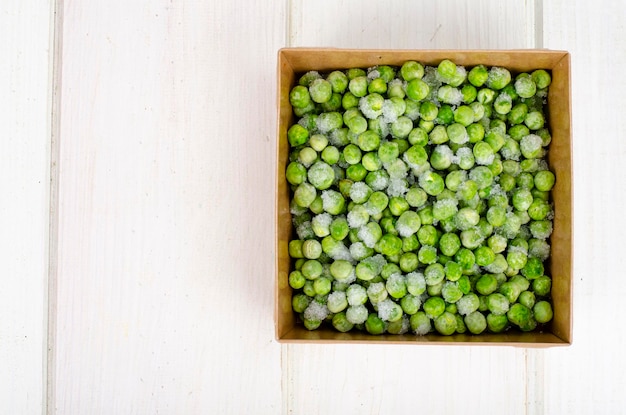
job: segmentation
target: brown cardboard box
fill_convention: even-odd
[[[564,51],[536,50],[371,50],[288,48],[278,52],[278,133],[276,183],[276,254],[275,319],[276,339],[281,342],[320,343],[368,343],[421,344],[501,345],[524,347],[544,347],[570,345],[572,341],[572,182],[570,67],[570,54]],[[547,269],[553,280],[552,291],[554,319],[543,333],[521,333],[512,331],[502,334],[461,335],[443,336],[435,334],[416,336],[412,334],[375,336],[360,332],[340,333],[327,328],[309,331],[299,324],[291,308],[292,290],[288,284],[290,268],[288,244],[293,232],[289,207],[289,187],[284,177],[289,151],[287,131],[294,119],[288,95],[300,75],[309,70],[326,71],[356,67],[366,68],[382,64],[399,66],[407,60],[414,60],[426,65],[437,65],[442,59],[449,59],[458,64],[470,67],[479,64],[505,67],[514,72],[529,71],[541,68],[552,71],[552,83],[549,89],[548,104],[548,120],[552,138],[548,161],[557,178],[553,193],[555,210],[554,229],[551,239],[552,250]]]

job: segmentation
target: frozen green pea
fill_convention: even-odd
[[[376,314],[370,313],[365,322],[365,328],[367,332],[373,335],[379,335],[384,333],[385,329],[385,325],[383,320],[379,318]]]
[[[404,99],[406,108],[403,114],[413,121],[417,121],[420,117],[420,104],[417,102],[407,98]],[[420,120],[417,122],[428,122],[425,120]],[[404,89],[402,94],[405,94]]]
[[[476,143],[482,140],[483,140],[485,134],[485,130],[482,124],[476,123],[472,123],[466,127],[466,130],[469,140],[470,143]]]
[[[368,316],[368,312],[367,308],[363,305],[355,305],[349,307],[346,311],[346,318],[350,323],[355,324],[363,324],[366,320]]]
[[[305,147],[300,149],[298,153],[298,161],[306,167],[310,167],[314,162],[318,160],[318,155],[316,151],[310,147]]]
[[[317,193],[315,187],[309,183],[303,182],[295,189],[293,199],[298,206],[303,207],[307,207],[316,199]]]
[[[455,255],[461,246],[461,241],[456,233],[445,233],[440,237],[439,244],[439,248],[444,255],[451,256]]]
[[[474,252],[476,264],[480,266],[487,266],[494,262],[496,255],[490,247],[486,246],[479,246]]]
[[[448,85],[444,85],[439,87],[437,91],[437,99],[441,102],[452,105],[459,105],[463,100],[463,96],[460,90],[452,86]]]
[[[304,285],[306,283],[306,279],[299,270],[295,270],[291,272],[290,273],[288,277],[288,282],[290,286],[294,289],[301,289]]]
[[[539,111],[529,111],[524,120],[524,124],[531,130],[538,130],[544,127],[545,121],[543,114]]]
[[[321,78],[317,78],[312,81],[309,85],[309,92],[312,100],[317,103],[322,103],[327,102],[331,98],[332,94],[332,87],[330,83],[326,80]]]
[[[413,145],[405,151],[403,155],[403,159],[407,162],[409,166],[413,167],[417,167],[428,163],[428,155],[424,147],[420,145]]]
[[[551,279],[547,276],[540,276],[532,281],[532,289],[537,296],[545,297],[549,296],[551,288],[551,283],[552,283]]]
[[[364,116],[369,119],[375,119],[379,117],[383,112],[384,100],[383,96],[377,93],[371,93],[361,98],[359,102],[359,108]]]
[[[406,294],[400,301],[400,305],[404,313],[408,315],[412,315],[416,314],[419,310],[421,303],[420,297],[414,296],[410,294]]]
[[[498,254],[502,252],[504,252],[507,247],[507,238],[503,236],[498,234],[494,234],[488,238],[487,243],[494,253]]]
[[[437,316],[434,320],[434,324],[435,328],[440,334],[445,335],[449,335],[453,334],[456,330],[457,326],[457,321],[455,315],[451,313],[447,312],[443,312],[441,315]]]
[[[361,162],[364,168],[369,172],[378,172],[383,166],[382,162],[378,156],[377,152],[372,151],[366,153],[362,155]]]
[[[542,300],[537,302],[534,306],[533,309],[534,316],[537,322],[543,324],[547,323],[552,320],[553,316],[553,312],[551,304],[547,301]]]
[[[536,173],[534,177],[534,184],[537,190],[546,192],[550,191],[553,187],[556,179],[554,174],[549,170],[541,170]]]
[[[330,165],[336,164],[339,161],[340,157],[340,153],[337,147],[332,146],[328,146],[322,151],[321,156],[322,160]]]
[[[429,135],[429,142],[432,144],[441,144],[445,143],[449,141],[447,130],[443,125],[438,125],[433,128]]]
[[[291,89],[289,97],[291,105],[296,108],[305,108],[310,105],[311,101],[311,97],[308,90],[306,86],[298,85]]]
[[[446,279],[450,281],[458,281],[462,277],[462,273],[463,269],[461,265],[456,262],[452,261],[448,261],[445,263],[444,270],[446,275]]]
[[[470,70],[468,74],[468,80],[472,85],[476,87],[480,87],[485,84],[488,78],[489,72],[487,68],[483,65],[477,65]]]
[[[321,276],[320,277],[315,279],[313,282],[313,287],[316,294],[316,295],[320,295],[322,296],[330,293],[332,286],[332,281],[328,278]]]
[[[470,314],[478,310],[480,303],[480,301],[477,295],[473,293],[469,293],[460,298],[456,303],[457,309],[459,314],[465,316]]]
[[[323,134],[314,134],[310,136],[309,142],[309,146],[317,152],[322,152],[329,142],[328,143],[328,138]]]
[[[314,239],[310,239],[303,242],[302,247],[302,252],[305,258],[312,259],[318,259],[322,252],[322,248],[320,242]]]
[[[424,245],[419,248],[418,255],[418,261],[423,264],[434,264],[437,260],[437,249],[432,246]]]
[[[438,173],[431,171],[427,171],[419,176],[419,184],[423,190],[427,193],[432,196],[436,196],[444,190],[445,186],[444,180]]]
[[[436,220],[441,221],[454,217],[458,210],[457,206],[459,202],[454,197],[450,198],[442,198],[433,203],[433,216]]]
[[[287,167],[285,175],[288,182],[293,185],[297,185],[301,183],[305,180],[307,176],[307,172],[306,168],[301,163],[297,162],[291,162]]]
[[[524,291],[519,295],[518,300],[518,302],[522,304],[531,309],[533,308],[536,302],[536,298],[534,293],[531,291]]]
[[[288,140],[291,146],[294,147],[302,145],[306,143],[309,137],[309,133],[307,129],[298,124],[295,124],[289,128],[288,133]]]
[[[400,69],[400,73],[402,77],[405,81],[410,81],[414,79],[419,79],[423,78],[424,74],[424,69],[423,65],[415,61],[407,61],[403,63]]]
[[[551,77],[549,73],[545,70],[541,69],[539,69],[532,72],[531,77],[533,81],[538,89],[542,89],[546,88],[550,85],[551,81]]]
[[[425,120],[430,121],[435,120],[438,114],[438,108],[436,104],[431,101],[426,100],[426,101],[421,102],[419,109],[420,117]]]
[[[503,226],[506,221],[506,213],[507,213],[505,208],[501,206],[491,206],[487,211],[486,216],[487,220],[491,225],[496,226]]]
[[[471,270],[475,263],[475,257],[473,252],[469,248],[463,247],[458,250],[454,256],[455,262],[461,265],[464,270]]]
[[[400,116],[397,120],[391,123],[390,130],[392,137],[397,138],[407,138],[412,130],[413,128],[413,122],[408,117],[404,116]]]
[[[459,169],[468,170],[475,166],[475,158],[471,148],[465,147],[460,147],[456,152],[456,156],[458,160],[458,165]]]
[[[398,158],[399,152],[398,144],[394,142],[386,141],[382,143],[378,149],[378,156],[382,163],[390,163]]]
[[[457,282],[448,281],[443,284],[442,291],[442,296],[444,300],[448,303],[456,303],[464,294],[459,288]]]
[[[522,98],[530,98],[534,96],[537,90],[537,86],[531,76],[524,76],[519,78],[515,81],[514,85],[516,93]]]
[[[432,152],[430,158],[430,163],[432,167],[438,170],[444,170],[448,168],[452,164],[453,154],[452,150],[446,145],[438,145]]]
[[[445,180],[446,188],[454,192],[458,190],[459,185],[463,182],[467,180],[467,173],[463,170],[455,170],[447,174]]]
[[[470,84],[465,84],[461,89],[461,93],[463,98],[463,102],[467,104],[470,104],[475,101],[475,100],[477,96],[477,91],[476,87]]]
[[[463,231],[468,230],[473,227],[477,225],[480,219],[479,213],[475,210],[469,207],[465,207],[458,210],[456,214],[455,219],[456,226],[459,230]]]
[[[460,235],[461,242],[464,248],[470,249],[474,249],[483,244],[484,238],[478,230],[474,228],[473,228],[462,231]]]
[[[402,271],[406,273],[412,272],[416,270],[419,265],[420,261],[418,259],[418,255],[412,252],[406,252],[401,255],[399,264]],[[403,249],[404,247],[404,240],[403,242]]]
[[[519,303],[515,303],[517,304],[513,304],[507,313],[508,318],[511,323],[517,326],[523,331],[530,331],[535,328],[536,324],[531,310],[527,307]]]
[[[323,207],[324,211],[332,215],[336,215],[340,214],[344,211],[345,207],[345,200],[341,193],[333,190],[324,190],[322,193]]]
[[[486,83],[489,88],[496,90],[500,90],[504,88],[511,80],[511,75],[508,69],[501,67],[493,66],[489,71],[488,77]]]
[[[409,252],[418,250],[420,246],[416,233],[407,237],[403,237],[401,238],[403,242],[403,246],[402,250],[405,252]]]
[[[299,78],[298,83],[303,86],[308,87],[314,80],[322,78],[322,77],[319,72],[312,70],[305,73]]]
[[[348,86],[350,92],[357,98],[364,97],[367,93],[368,80],[367,80],[366,76],[361,75],[350,79]]]
[[[394,196],[389,199],[389,204],[388,206],[393,216],[399,216],[410,208],[409,204],[404,197]]]
[[[411,316],[409,322],[410,322],[411,330],[417,335],[425,335],[429,333],[432,329],[432,325],[431,320],[424,311],[419,311],[412,315]]]
[[[354,269],[353,265],[349,261],[345,260],[335,260],[330,266],[329,270],[332,277],[339,281],[347,281],[353,276]]]
[[[478,279],[475,285],[476,291],[482,295],[488,295],[494,292],[498,288],[498,283],[494,275],[490,274],[482,274]]]
[[[414,101],[420,101],[427,97],[430,91],[429,86],[425,82],[418,78],[414,78],[407,83],[405,92],[408,98]]]
[[[434,222],[433,211],[432,206],[425,206],[418,211],[422,225],[430,225]],[[420,239],[419,236],[419,231],[418,234],[418,239]],[[426,231],[421,231],[424,232],[428,232]]]
[[[508,319],[506,314],[498,315],[492,314],[494,313],[489,313],[486,317],[487,324],[487,328],[490,332],[495,333],[499,333],[504,332],[508,325]]]
[[[496,98],[493,103],[493,108],[495,112],[502,115],[506,115],[511,111],[513,104],[511,97],[505,93],[500,93]]]
[[[310,259],[310,260],[305,261],[301,268],[301,272],[304,277],[310,280],[318,279],[322,274],[323,270],[323,266],[319,261]]]
[[[339,110],[342,108],[342,97],[341,95],[333,92],[329,100],[321,104],[321,107],[323,111],[327,112],[331,112]]]
[[[438,232],[436,228],[430,224],[427,224],[420,227],[417,233],[418,241],[419,239],[420,244],[425,245],[436,246],[437,242],[438,242],[439,238]],[[422,219],[420,216],[420,220]]]
[[[390,98],[399,98],[404,99],[405,95],[406,95],[404,90],[403,83],[400,79],[397,78],[390,81],[387,86],[388,87],[387,92],[387,96]]]
[[[437,67],[437,71],[441,78],[445,80],[450,80],[455,76],[457,68],[455,63],[448,59],[443,59]]]
[[[521,188],[516,190],[512,194],[512,203],[515,208],[519,211],[525,211],[529,208],[533,201],[533,197],[531,193],[528,189]]]
[[[423,129],[419,127],[416,127],[411,130],[408,137],[408,140],[411,145],[416,145],[423,146],[427,144],[429,139],[428,133]]]
[[[458,123],[454,123],[446,126],[446,131],[449,141],[455,144],[466,144],[469,140],[469,135],[466,128],[465,128],[464,124]]]
[[[472,334],[479,334],[483,332],[487,328],[487,324],[485,316],[479,311],[475,311],[465,316],[464,321],[467,328]]]
[[[333,327],[338,331],[344,333],[348,332],[354,328],[354,324],[349,321],[346,316],[346,313],[342,311],[334,315],[333,314],[332,323]]]
[[[534,199],[530,206],[529,205],[528,212],[529,218],[536,221],[540,221],[545,219],[552,211],[551,207],[545,200],[539,199]]]
[[[360,134],[366,131],[368,127],[368,122],[364,117],[360,115],[355,115],[357,116],[352,117],[346,121],[345,120],[345,125],[349,128],[350,132],[356,134]]]
[[[362,150],[367,152],[372,151],[377,149],[380,143],[380,136],[375,132],[371,130],[368,130],[358,135],[357,140],[357,144],[360,148]]]
[[[534,186],[534,177],[531,173],[525,172],[521,172],[516,178],[516,182],[517,186],[521,188],[525,188],[531,190],[531,193]]]
[[[420,188],[416,187],[411,187],[404,196],[406,200],[409,205],[414,208],[418,208],[422,206],[426,203],[428,196],[424,190]]]
[[[491,89],[487,88],[483,88],[478,91],[477,96],[477,101],[482,104],[491,104],[494,100],[496,96],[496,92]],[[490,106],[488,107],[484,107],[485,111],[487,108],[491,109],[492,107]]]
[[[383,94],[387,92],[387,84],[385,80],[381,78],[374,78],[376,79],[372,79],[368,85],[368,92],[370,93],[374,93]]]
[[[490,312],[495,315],[505,315],[509,311],[511,302],[509,298],[501,293],[493,292],[487,296],[487,306]]]
[[[359,98],[350,92],[347,92],[343,95],[341,103],[343,109],[346,110],[357,108],[359,103]]]
[[[437,118],[433,121],[438,124],[445,125],[452,123],[454,120],[454,112],[449,104],[442,104],[439,108]]]
[[[426,314],[429,318],[433,319],[439,316],[445,312],[445,301],[440,297],[429,297],[423,304],[423,309]]]
[[[530,222],[529,228],[533,238],[540,239],[545,239],[549,238],[552,233],[553,229],[552,221],[548,220],[542,220],[536,221],[536,220]]]
[[[326,79],[330,84],[333,92],[338,93],[342,93],[346,90],[349,81],[347,76],[342,72],[337,70],[332,72],[328,75]]]
[[[396,299],[400,299],[406,295],[407,293],[406,281],[404,276],[400,274],[394,274],[388,277],[386,282],[385,287],[390,296]]]
[[[293,310],[297,313],[303,313],[307,308],[311,302],[312,298],[302,293],[301,293],[294,295],[292,298],[292,306]]]
[[[485,141],[480,141],[475,144],[472,151],[474,157],[477,164],[482,165],[488,165],[492,163],[494,159],[495,151],[489,143]]]
[[[396,223],[396,228],[400,236],[405,237],[409,236],[416,233],[420,229],[421,225],[421,220],[419,216],[415,211],[407,210],[400,215]]]
[[[445,273],[444,266],[438,263],[434,263],[427,266],[424,271],[424,275],[426,282],[428,286],[439,284],[443,281],[445,277]]]

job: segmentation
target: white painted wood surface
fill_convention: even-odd
[[[0,172],[2,196],[0,207],[0,273],[2,284],[0,291],[0,414],[38,414],[43,412],[45,403],[46,363],[49,200],[50,109],[49,92],[52,0],[7,0],[0,3],[0,108]]]
[[[50,128],[52,1],[11,1],[0,6],[5,61],[0,62],[3,92],[1,172],[4,195],[11,203],[2,207],[2,274],[9,283],[0,292],[0,413],[38,414],[46,411],[51,414],[177,414],[458,413],[563,414],[622,413],[626,407],[626,378],[621,348],[626,339],[619,322],[626,285],[621,274],[626,265],[620,241],[626,229],[624,192],[611,190],[626,175],[623,113],[626,109],[626,84],[622,76],[626,14],[616,1],[495,1],[397,1],[315,0],[235,3],[179,0],[89,2],[84,0],[58,1],[62,17],[58,92],[60,119]],[[278,345],[274,340],[272,315],[273,253],[272,237],[276,51],[282,46],[319,46],[397,48],[511,48],[544,47],[572,51],[575,187],[575,274],[574,345],[568,348],[532,350],[506,348]],[[58,224],[53,211],[54,288],[49,401],[45,401],[45,370],[50,159],[58,156]],[[50,134],[58,129],[61,138],[50,150]]]

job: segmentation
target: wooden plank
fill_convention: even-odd
[[[50,111],[49,86],[51,70],[51,45],[53,1],[45,0],[32,1],[8,0],[0,4],[0,68],[2,107],[0,115],[0,175],[2,182],[2,203],[0,207],[0,274],[3,278],[0,293],[0,403],[0,414],[41,414],[45,407],[47,317],[47,280],[48,258],[50,139]]]
[[[414,346],[349,346],[283,345],[283,413],[341,413],[346,414],[377,413],[487,413],[506,408],[507,413],[526,414],[528,396],[535,396],[527,389],[535,382],[527,376],[527,351],[523,349],[488,347],[483,348]],[[540,31],[535,25],[535,2],[518,1],[514,2],[482,1],[469,3],[462,1],[414,2],[404,1],[389,3],[373,1],[317,1],[291,2],[289,46],[327,46],[353,48],[421,48],[425,49],[466,48],[486,49],[535,47],[535,35]]]
[[[626,335],[617,322],[623,311],[622,302],[626,295],[626,285],[620,271],[626,267],[626,261],[620,240],[626,231],[626,219],[622,213],[626,200],[618,180],[626,176],[626,167],[622,161],[626,155],[626,145],[619,132],[626,128],[623,112],[626,107],[626,82],[619,71],[626,65],[624,53],[626,13],[620,3],[603,0],[591,3],[583,1],[559,1],[544,3],[544,46],[550,48],[568,49],[571,53],[572,63],[574,194],[575,203],[574,228],[574,264],[575,280],[573,345],[568,349],[534,352],[543,362],[544,371],[543,398],[530,413],[571,414],[604,413],[622,413],[626,405],[626,376],[622,356]]]
[[[480,48],[503,49],[536,47],[535,2],[519,0],[502,2],[497,0],[481,0],[469,2],[457,0],[427,1],[400,0],[392,3],[375,0],[345,0],[341,1],[325,0],[290,1],[289,46],[309,46],[404,49],[473,49]]]
[[[58,295],[55,365],[54,412],[61,414],[230,413],[274,414],[280,411],[280,347],[273,339],[273,209],[276,53],[285,40],[285,6],[279,1],[271,7],[259,1],[245,3],[181,1],[112,1],[104,3],[80,1],[64,2],[62,102],[60,160]]]

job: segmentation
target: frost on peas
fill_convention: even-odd
[[[350,323],[355,324],[363,324],[367,319],[368,315],[368,311],[365,305],[356,305],[348,307],[346,314],[346,318]]]

